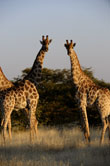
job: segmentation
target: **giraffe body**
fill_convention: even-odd
[[[39,97],[39,95],[36,88],[34,84],[27,80],[26,79],[23,83],[23,81],[19,83],[19,84],[8,89],[4,91],[3,90],[1,95],[0,93],[0,103],[2,114],[2,124],[4,127],[3,131],[4,141],[6,137],[6,130],[8,123],[8,122],[10,119],[11,114],[13,110],[13,109],[17,110],[26,108],[27,107],[29,108],[30,120],[30,127],[32,131],[36,120],[35,114],[36,110],[37,104]],[[31,138],[33,137],[33,133],[31,133]]]
[[[0,91],[2,91],[1,95],[2,94],[4,93],[5,96],[5,91],[3,91],[14,86],[14,84],[6,78],[6,77],[3,72],[1,66],[0,69]],[[11,139],[12,138],[11,129],[11,115],[8,121],[8,126],[9,138]],[[27,117],[28,117],[28,122],[29,120],[29,112],[27,108],[24,109]],[[35,123],[35,130],[36,128],[38,123]],[[2,119],[1,125],[3,125],[3,121]],[[14,110],[18,111],[16,107],[16,110],[14,107]],[[35,131],[37,131],[36,129]],[[37,135],[37,132],[36,133]]]
[[[6,78],[6,77],[3,72],[1,66],[0,69],[0,91],[2,91],[14,86],[14,84]],[[8,129],[10,140],[12,138],[11,129],[11,116],[8,122]],[[1,123],[2,125],[2,122]]]
[[[31,140],[33,139],[33,135],[34,135],[33,131],[35,130],[36,134],[37,132],[37,125],[38,123],[35,114],[38,101],[39,97],[37,90],[38,81],[39,81],[41,77],[41,73],[43,62],[43,61],[45,54],[48,50],[48,46],[52,40],[49,40],[47,35],[46,38],[46,40],[44,36],[42,36],[42,42],[41,40],[42,47],[39,52],[35,60],[31,70],[30,70],[29,74],[26,75],[23,80],[20,81],[15,84],[14,85],[14,86],[3,91],[1,91],[0,96],[0,108],[2,112],[2,116],[3,114],[1,125],[3,125],[3,131],[4,141],[5,143],[6,135],[6,130],[8,122],[9,124],[9,128],[11,128],[11,114],[14,108],[16,110],[27,108],[25,109],[28,113],[29,110],[30,127],[31,131],[30,136]]]
[[[70,56],[71,68],[72,79],[74,84],[77,91],[76,93],[76,97],[80,111],[82,122],[82,128],[84,132],[85,137],[88,143],[89,140],[90,142],[90,135],[88,119],[87,114],[86,108],[90,106],[95,105],[97,108],[99,112],[102,122],[103,126],[102,131],[100,142],[101,143],[103,143],[105,131],[106,131],[107,127],[109,128],[109,139],[110,137],[110,123],[109,119],[110,111],[110,92],[107,88],[103,88],[96,85],[82,70],[80,66],[80,64],[76,54],[74,50],[75,43],[71,42],[73,41],[71,40],[70,44],[67,39],[65,46],[67,50],[67,54]]]

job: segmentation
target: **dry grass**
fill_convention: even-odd
[[[59,130],[55,128],[40,128],[39,131],[39,135],[35,140],[33,144],[30,144],[29,139],[29,132],[13,132],[13,139],[11,143],[7,140],[7,144],[3,147],[1,135],[0,138],[0,166],[72,166],[76,165],[81,166],[97,166],[110,165],[110,149],[108,140],[106,135],[106,137],[103,146],[99,146],[100,131],[98,128],[97,130],[91,129],[91,137],[92,141],[89,147],[87,144],[85,144],[84,138],[82,132],[77,128],[70,128],[72,129],[65,128],[61,130]]]

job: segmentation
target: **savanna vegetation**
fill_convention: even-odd
[[[97,165],[104,166],[102,165],[110,166],[110,147],[108,138],[106,133],[104,143],[101,147],[99,144],[99,141],[101,133],[101,127],[100,129],[101,121],[98,112],[95,108],[88,108],[87,111],[89,120],[91,137],[91,142],[89,147],[86,143],[83,134],[80,129],[80,117],[78,108],[75,99],[75,89],[71,79],[71,74],[70,70],[65,69],[61,70],[55,70],[44,68],[42,72],[42,78],[37,88],[39,93],[40,97],[36,113],[37,118],[39,122],[38,131],[38,135],[35,139],[33,144],[30,144],[29,135],[29,130],[22,131],[26,129],[28,122],[23,109],[17,112],[13,110],[12,117],[12,139],[11,143],[7,137],[6,145],[3,145],[3,139],[0,133],[0,166],[62,166],[72,166],[76,165],[83,166],[99,166]],[[97,84],[100,86],[110,88],[110,84],[103,81],[100,81],[93,77],[93,73],[90,68],[82,70]],[[30,69],[26,69],[22,71],[22,76],[13,80],[13,82],[22,78],[28,73]],[[95,130],[93,126],[96,126]]]
[[[62,69],[56,69],[56,70],[44,68],[42,72],[42,77],[37,89],[39,93],[40,97],[36,113],[37,118],[39,122],[39,125],[43,125],[53,126],[60,125],[75,124],[80,125],[80,117],[78,108],[75,99],[75,89],[71,79],[71,74],[70,70],[65,69],[61,70]],[[26,127],[28,123],[25,115],[24,110],[22,110],[17,112],[13,110],[12,117],[12,125],[18,127],[22,129]],[[98,111],[94,108],[88,108],[87,111],[90,125],[92,126],[96,126],[101,125],[101,122],[100,117]],[[83,69],[83,70],[94,82],[100,86],[109,88],[110,90],[110,83],[105,83],[102,79],[101,81],[95,78],[91,69],[92,68],[85,68],[87,69]],[[30,70],[30,68],[27,68],[22,71],[22,76],[18,78],[22,79]],[[16,78],[13,81],[19,80]]]
[[[86,145],[84,139],[83,134],[79,128],[77,127],[61,128],[59,129],[55,127],[49,128],[51,127],[39,127],[39,134],[37,138],[35,140],[33,144],[30,144],[29,137],[29,132],[20,131],[18,132],[13,132],[13,137],[12,142],[7,141],[6,145],[4,147],[2,143],[2,138],[0,134],[0,166],[109,166],[110,164],[110,146],[106,135],[105,140],[103,146],[99,146],[100,129],[95,129],[95,131],[92,127],[90,130],[92,139],[91,142],[90,146]]]

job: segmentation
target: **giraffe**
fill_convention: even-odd
[[[46,38],[46,40],[44,36],[42,36],[42,41],[40,41],[42,45],[42,46],[35,60],[31,70],[30,71],[23,79],[15,83],[14,86],[5,90],[0,93],[0,108],[2,112],[2,121],[1,125],[3,126],[3,134],[4,144],[6,140],[6,131],[7,125],[11,116],[13,109],[17,111],[17,110],[21,109],[26,108],[29,110],[30,128],[30,139],[32,142],[34,135],[34,130],[37,131],[37,120],[35,114],[39,97],[39,95],[37,89],[37,85],[38,85],[37,81],[39,81],[41,77],[41,71],[43,64],[44,57],[46,52],[48,51],[48,47],[52,40],[49,40],[47,34]]]
[[[13,86],[14,86],[14,84],[6,78],[6,77],[3,72],[1,66],[0,69],[0,91],[6,90],[7,89]],[[9,138],[11,139],[12,138],[11,131],[11,117],[8,122],[8,126]]]
[[[3,72],[1,66],[0,68],[0,91],[6,90],[7,89],[15,85],[13,84],[15,83],[13,83],[7,79],[4,73]],[[12,139],[11,128],[11,116],[8,123],[8,130],[10,141]],[[25,108],[25,114],[28,118],[29,120],[29,112],[27,108]],[[1,124],[3,123],[2,121]],[[37,125],[36,123],[35,126]]]
[[[90,141],[90,135],[88,119],[86,110],[87,106],[91,106],[94,104],[98,110],[101,118],[102,124],[102,129],[100,141],[100,144],[102,144],[104,140],[104,136],[107,128],[109,128],[109,140],[110,138],[110,118],[109,120],[110,112],[110,92],[107,88],[103,88],[95,84],[82,70],[76,53],[74,50],[76,43],[73,43],[72,39],[70,42],[67,40],[66,39],[66,44],[64,44],[67,50],[67,55],[69,55],[70,59],[71,66],[71,70],[72,80],[75,86],[76,90],[76,97],[78,104],[81,116],[82,122],[82,127],[86,141],[89,143]]]

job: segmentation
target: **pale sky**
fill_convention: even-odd
[[[64,47],[65,40],[68,39],[68,40],[72,39],[76,44],[75,50],[78,56],[81,66],[86,67],[92,67],[92,69],[96,78],[101,79],[105,81],[110,82],[110,0],[0,0],[0,65],[8,79],[12,79],[16,76],[21,75],[21,71],[27,67],[31,67],[37,54],[41,47],[39,40],[41,41],[42,35],[49,35],[53,40],[45,57],[43,66],[52,69],[63,69],[65,68],[70,69],[70,60]]]

